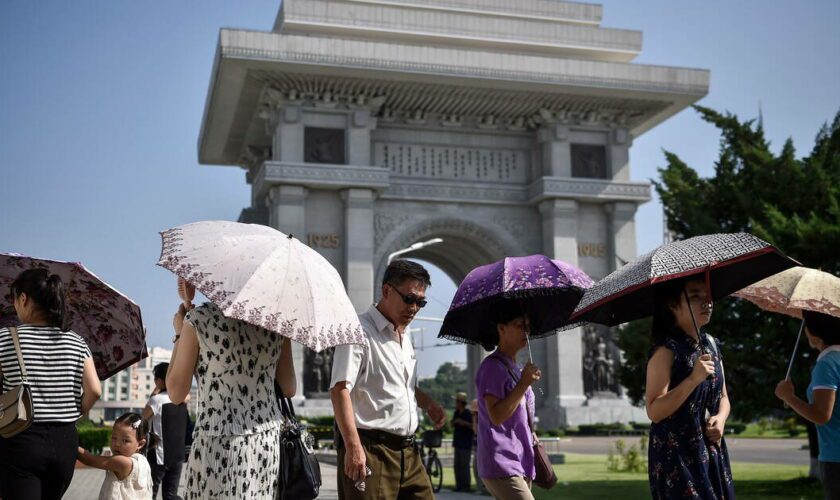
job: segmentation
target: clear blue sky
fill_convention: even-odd
[[[172,2],[5,0],[0,5],[0,157],[3,203],[0,213],[0,250],[82,262],[142,305],[151,345],[166,345],[171,337],[170,320],[176,300],[174,280],[168,272],[154,266],[159,253],[159,230],[191,221],[210,219],[235,219],[250,199],[241,169],[199,166],[195,146],[220,26],[270,30],[280,3],[276,0]],[[840,1],[757,0],[688,2],[608,0],[604,4],[603,26],[643,30],[643,52],[636,62],[708,68],[712,71],[711,91],[701,104],[755,118],[761,102],[767,134],[777,148],[790,136],[802,155],[811,148],[816,130],[840,109]],[[636,140],[630,154],[634,180],[651,179],[663,162],[662,149],[674,151],[705,175],[710,174],[720,141],[715,129],[687,110]],[[655,201],[641,208],[637,219],[640,252],[655,247],[661,240],[661,207]],[[443,359],[464,360],[463,348],[428,349],[421,356],[421,375],[431,374]],[[429,314],[441,314],[455,287],[436,271]],[[425,325],[426,344],[434,342],[434,325]]]

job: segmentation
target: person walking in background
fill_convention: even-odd
[[[812,371],[810,384],[807,389],[807,402],[802,400],[795,395],[794,386],[790,379],[782,380],[776,387],[775,394],[800,416],[816,424],[819,444],[819,457],[821,477],[826,499],[833,500],[840,499],[840,401],[837,397],[837,391],[840,384],[840,318],[821,313],[803,310],[807,338],[810,346],[819,352],[816,364]]]
[[[497,313],[497,329],[493,343],[499,345],[497,349],[482,361],[476,376],[476,388],[478,399],[478,470],[485,487],[498,500],[532,500],[531,483],[536,473],[533,447],[536,437],[531,428],[535,406],[534,395],[530,385],[541,378],[541,370],[531,362],[520,368],[515,361],[517,353],[527,346],[529,327],[528,319],[519,303],[511,301],[502,303]]]
[[[90,350],[84,340],[74,332],[63,330],[65,322],[65,290],[61,278],[42,269],[31,269],[21,273],[11,285],[15,311],[22,324],[13,329],[18,339],[33,403],[33,423],[28,429],[8,439],[0,438],[0,497],[7,500],[18,499],[59,499],[68,488],[73,476],[78,446],[78,437],[75,424],[80,417],[88,412],[101,394],[101,388]],[[11,328],[2,328],[0,332],[0,375],[3,393],[22,383],[22,376]]]
[[[79,461],[88,466],[107,471],[99,495],[99,500],[152,500],[152,480],[150,466],[145,456],[146,437],[148,430],[145,420],[138,413],[126,413],[115,420],[112,430],[110,444],[111,456],[96,456],[79,447],[77,451]]]
[[[375,498],[432,499],[433,495],[430,481],[414,443],[419,422],[417,408],[423,408],[438,429],[444,424],[446,416],[442,408],[417,387],[417,372],[415,352],[405,329],[420,309],[426,305],[425,292],[431,283],[428,272],[419,264],[405,260],[394,260],[385,271],[381,291],[381,300],[359,316],[369,345],[340,345],[334,350],[332,378],[330,385],[336,423],[339,431],[337,481],[340,499],[371,499]]]
[[[166,375],[170,363],[158,363],[153,370],[155,388],[143,412],[143,417],[150,425],[150,442],[148,446],[148,459],[151,467],[153,484],[152,497],[156,499],[159,489],[164,500],[175,500],[177,496],[177,490],[180,482],[183,460],[172,463],[165,462],[164,443],[164,427],[162,419],[164,405],[173,404],[166,389]],[[186,422],[181,423],[186,427]]]
[[[723,362],[715,340],[706,334],[698,334],[698,329],[710,323],[712,307],[703,278],[671,280],[661,284],[654,290],[655,298],[652,328],[652,346],[647,366],[645,399],[647,413],[652,422],[649,439],[649,481],[653,500],[685,498],[712,500],[734,499],[735,495],[724,431],[724,425],[729,415],[730,405],[725,384]]]
[[[194,372],[198,382],[197,415],[187,470],[187,480],[184,499],[204,499],[209,497],[231,499],[274,499],[278,493],[280,465],[279,459],[281,413],[274,391],[274,380],[279,383],[286,397],[294,397],[296,384],[290,340],[276,333],[240,320],[225,317],[215,304],[209,302],[188,311],[181,303],[173,321],[175,331],[174,348],[166,380],[169,399],[175,404],[182,404],[188,396]]]
[[[476,491],[480,494],[485,495],[487,492],[479,475],[477,462],[478,460],[477,438],[478,428],[478,400],[474,398],[470,403],[471,419],[473,435],[472,452],[472,470],[476,486]]]
[[[453,466],[455,475],[456,485],[455,491],[462,492],[467,492],[471,491],[470,469],[470,461],[474,438],[472,414],[467,407],[467,394],[463,392],[456,393],[455,403],[456,407],[451,421],[453,428],[453,439],[452,444],[454,451],[454,461]]]

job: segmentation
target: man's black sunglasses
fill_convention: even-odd
[[[423,308],[427,305],[427,301],[422,298],[418,298],[413,295],[403,295],[392,283],[387,283],[401,298],[405,304],[410,305],[416,304],[419,308]]]

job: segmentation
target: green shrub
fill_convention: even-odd
[[[307,430],[314,438],[318,440],[327,439],[331,440],[334,436],[333,427],[331,426],[316,426],[308,425]]]
[[[803,430],[799,424],[796,417],[790,417],[785,419],[783,423],[783,427],[788,433],[790,437],[795,437],[799,435]]]
[[[739,434],[745,431],[748,425],[738,421],[732,421],[726,423],[725,429],[726,433]]]
[[[757,425],[758,434],[763,435],[770,429],[772,424],[771,420],[765,417],[759,419],[756,425]]]
[[[97,426],[86,416],[82,416],[76,423],[76,428],[79,430],[89,428],[94,428]]]
[[[106,427],[99,428],[93,427],[84,427],[78,430],[79,444],[81,447],[93,454],[97,455],[101,454],[103,448],[110,445],[111,429]]]
[[[623,439],[618,439],[608,451],[607,464],[607,470],[611,472],[644,472],[647,470],[646,451],[646,438],[642,437],[639,441],[639,445],[631,445],[628,449]]]
[[[583,436],[607,435],[614,431],[623,431],[630,430],[629,426],[619,423],[606,424],[602,423],[598,423],[596,424],[584,424],[579,426],[577,434]]]
[[[334,424],[334,416],[321,416],[317,417],[309,417],[301,420],[311,426],[317,426],[332,427]]]

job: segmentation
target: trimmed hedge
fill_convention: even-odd
[[[599,423],[601,424],[586,424],[578,426],[578,435],[585,436],[607,435],[611,432],[618,431],[627,431],[631,429],[629,427],[619,423],[607,424]]]
[[[106,427],[99,428],[89,427],[85,427],[78,429],[79,445],[80,446],[91,453],[97,455],[101,454],[104,447],[109,446],[111,434],[111,429]]]
[[[739,434],[745,431],[747,426],[745,423],[735,421],[731,421],[726,423],[725,430],[726,433]]]
[[[328,440],[332,440],[334,436],[333,427],[331,426],[316,426],[311,424],[307,426],[307,430],[316,440],[320,440],[324,439]]]
[[[311,427],[333,427],[334,423],[334,416],[321,416],[317,417],[310,417],[302,418],[302,420]]]

